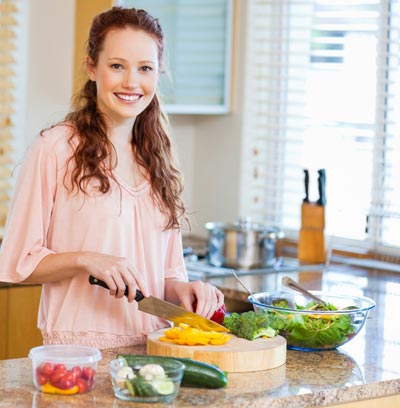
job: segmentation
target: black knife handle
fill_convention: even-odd
[[[103,281],[96,278],[90,275],[89,278],[89,283],[92,285],[98,285],[106,289],[109,289],[108,285]],[[135,301],[139,302],[140,301],[145,298],[140,290],[136,290],[136,292]],[[128,296],[129,292],[128,287],[126,287],[124,294],[126,296]]]
[[[325,206],[326,202],[326,174],[325,169],[322,169],[318,170],[318,184],[319,198],[317,202],[318,205]]]
[[[309,171],[306,169],[304,169],[304,177],[305,195],[305,199],[304,197],[303,202],[309,202]]]

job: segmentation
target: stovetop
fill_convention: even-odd
[[[257,269],[240,269],[242,268],[235,269],[236,274],[241,276],[250,275],[266,274],[270,273],[285,272],[308,270],[320,270],[323,265],[319,264],[308,265],[300,264],[297,259],[293,258],[279,257],[273,265],[269,267]],[[214,266],[209,264],[207,259],[193,260],[189,257],[186,261],[186,266],[190,279],[204,279],[208,277],[224,277],[232,275],[231,268]]]

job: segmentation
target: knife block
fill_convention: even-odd
[[[325,220],[325,207],[315,203],[303,202],[301,210],[301,228],[299,233],[298,246],[298,259],[301,262],[316,263],[322,263],[326,261],[325,240],[324,236]]]

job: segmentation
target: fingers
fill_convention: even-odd
[[[89,274],[104,281],[109,286],[109,294],[117,298],[122,298],[125,294],[126,289],[128,289],[128,301],[133,302],[136,296],[137,289],[141,290],[144,296],[149,296],[146,281],[125,258],[117,257],[105,254],[91,253],[90,254],[86,254],[89,258],[87,263],[88,267],[87,269]]]
[[[211,317],[218,308],[221,307],[224,302],[224,296],[222,292],[212,285],[208,283],[204,283],[200,281],[192,282],[192,292],[197,301],[197,306],[195,312],[207,318],[211,318]]]

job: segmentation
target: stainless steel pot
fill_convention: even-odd
[[[205,228],[209,231],[208,246],[208,262],[214,266],[223,266],[233,268],[241,268],[246,269],[271,267],[276,261],[276,245],[278,240],[283,238],[284,234],[279,228],[266,226],[261,224],[253,223],[247,219],[243,220],[234,223],[214,222],[209,222],[205,224]]]

